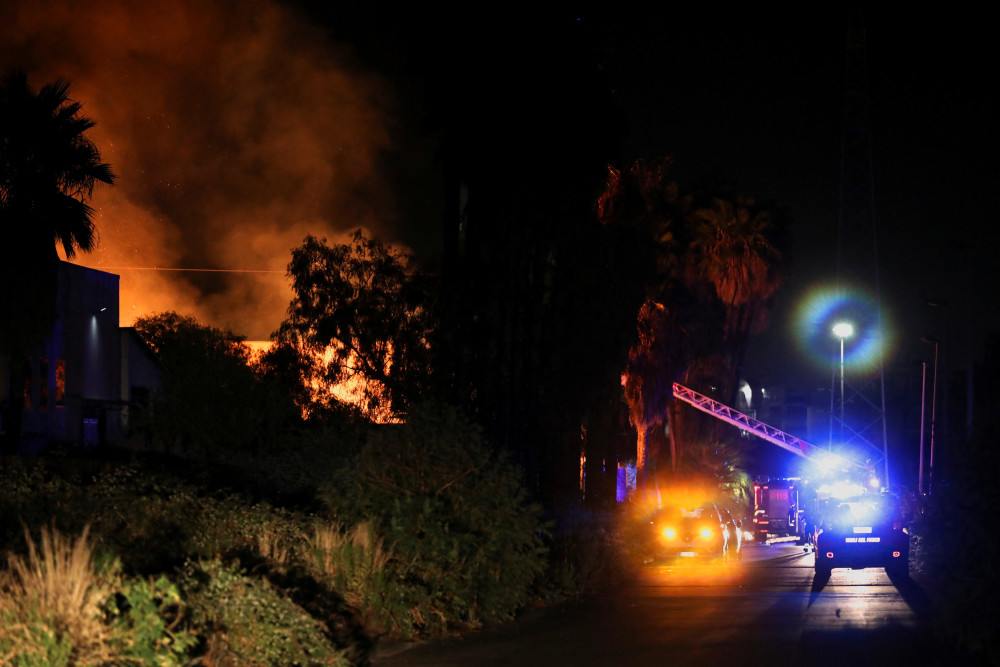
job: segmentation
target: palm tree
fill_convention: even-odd
[[[726,337],[731,357],[733,377],[730,383],[730,391],[735,392],[749,333],[761,330],[767,323],[768,303],[784,280],[786,265],[779,238],[780,230],[776,225],[771,211],[758,205],[753,199],[713,197],[709,205],[694,208],[688,219],[691,236],[691,251],[686,267],[686,280],[690,286],[702,280],[707,281],[726,309]]]
[[[675,229],[687,202],[670,176],[671,157],[651,161],[638,160],[624,171],[610,167],[606,186],[597,203],[597,215],[603,226],[614,228],[623,234],[631,251],[628,259],[635,278],[641,281],[645,299],[639,304],[636,322],[637,335],[628,352],[628,361],[622,376],[622,383],[629,408],[630,422],[637,430],[637,463],[641,484],[646,485],[648,466],[656,468],[661,442],[667,438],[673,379],[683,365],[684,347],[679,340],[677,316],[673,309],[666,306],[668,294],[674,283],[673,273],[677,265],[678,250]],[[675,442],[670,438],[672,468],[676,462]]]
[[[0,315],[5,323],[0,330],[0,354],[5,354],[10,367],[6,429],[8,443],[16,449],[23,407],[21,392],[28,352],[50,332],[55,316],[56,276],[59,257],[55,244],[61,245],[68,259],[75,257],[77,249],[89,252],[95,248],[98,240],[93,221],[93,210],[87,203],[97,183],[113,184],[114,176],[109,165],[102,162],[98,148],[85,134],[96,123],[80,113],[83,105],[68,98],[69,83],[58,79],[36,91],[29,85],[26,73],[15,69],[0,80],[0,279]]]

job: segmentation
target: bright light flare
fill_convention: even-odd
[[[837,482],[818,486],[817,493],[821,496],[825,496],[836,499],[844,499],[861,495],[864,491],[863,487],[859,484],[844,482]]]
[[[792,321],[792,335],[804,356],[814,360],[819,366],[827,368],[840,362],[840,344],[831,344],[831,331],[844,342],[844,362],[847,369],[854,373],[871,371],[877,368],[881,357],[887,356],[892,350],[894,339],[891,323],[884,303],[880,311],[878,303],[872,296],[858,291],[838,290],[832,287],[820,286],[810,290],[797,306]],[[849,325],[851,330],[848,335],[845,325]]]
[[[832,331],[837,338],[845,339],[853,336],[854,330],[853,326],[847,322],[839,322],[833,326]]]
[[[712,530],[708,528],[703,528],[701,531],[701,536],[704,538],[710,538],[712,535]]]
[[[857,502],[859,503],[848,503],[848,506],[851,517],[860,520],[867,520],[872,519],[875,512],[869,503]]]
[[[832,455],[817,455],[814,460],[816,470],[819,476],[825,476],[831,473],[838,468],[838,459]]]

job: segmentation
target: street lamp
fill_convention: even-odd
[[[934,366],[932,386],[932,407],[930,437],[930,454],[928,470],[928,495],[932,493],[933,475],[934,447],[934,440],[936,416],[936,392],[939,342],[935,339],[921,338],[922,342],[933,343],[935,351],[934,358]]]
[[[919,433],[919,450],[918,473],[918,495],[923,496],[923,490],[924,439],[925,409],[926,362],[921,362],[922,368],[921,413],[921,418]]]
[[[854,332],[853,326],[847,322],[837,322],[832,329],[833,334],[839,338],[840,342],[840,389],[841,407],[840,412],[841,434],[843,430],[845,397],[844,393],[844,340],[852,336]]]

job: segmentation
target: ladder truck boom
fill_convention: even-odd
[[[675,397],[691,405],[696,408],[732,425],[747,431],[772,443],[788,451],[808,459],[812,458],[812,446],[807,442],[764,423],[686,387],[678,383],[673,383],[673,393]]]
[[[809,523],[800,504],[798,478],[774,479],[764,483],[754,484],[754,525],[757,539],[765,544],[808,538],[805,525]],[[761,438],[803,458],[821,463],[831,454],[822,449],[740,412],[678,383],[673,383],[673,395],[697,409]],[[859,464],[840,459],[844,463],[865,470]]]

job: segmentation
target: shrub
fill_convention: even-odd
[[[915,523],[912,558],[918,574],[925,576],[936,599],[934,626],[946,643],[965,654],[968,662],[1000,664],[1000,638],[995,631],[1000,619],[1000,611],[993,602],[1000,589],[1000,575],[994,565],[1000,557],[1000,547],[992,521],[983,518],[990,509],[1000,504],[1000,492],[990,473],[1000,464],[1000,455],[995,444],[1000,436],[1000,427],[992,425],[965,442],[955,442],[949,453],[949,479],[940,481],[935,480],[934,493],[923,499],[920,515]]]
[[[106,608],[114,631],[115,641],[124,662],[163,667],[177,667],[187,664],[187,654],[197,643],[197,636],[181,625],[184,618],[184,605],[176,585],[163,575],[155,579],[134,579],[124,581],[116,594],[109,599]]]
[[[384,571],[390,555],[382,548],[382,540],[377,535],[371,522],[363,522],[346,532],[340,524],[321,523],[316,525],[313,537],[309,545],[310,555],[306,563],[317,580],[327,583],[331,589],[340,593],[348,604],[363,612],[375,609],[384,590]]]
[[[201,631],[205,638],[205,663],[218,665],[347,665],[343,652],[334,647],[321,624],[264,580],[249,576],[239,568],[214,560],[187,563],[182,572],[181,587],[191,609],[192,621]]]
[[[27,533],[27,557],[11,556],[9,569],[0,580],[0,664],[22,666],[132,664],[154,664],[167,667],[187,664],[187,653],[197,639],[181,625],[183,604],[175,586],[165,576],[154,581],[132,580],[123,577],[116,559],[98,565],[93,557],[86,528],[74,542],[53,529],[41,530],[41,550]]]
[[[573,597],[604,590],[622,581],[635,572],[643,560],[636,536],[638,532],[621,513],[592,513],[579,510],[575,512],[564,512],[551,536],[549,564],[547,575],[549,594],[557,598],[566,596]]]
[[[391,620],[390,630],[396,634],[441,633],[456,625],[471,625],[510,618],[532,599],[533,586],[546,566],[539,509],[527,501],[518,470],[501,455],[487,448],[479,430],[451,407],[429,403],[412,409],[405,424],[375,427],[361,451],[358,462],[342,471],[338,486],[323,493],[335,517],[350,524],[372,520],[393,552],[387,566],[393,589],[381,600],[384,617]]]
[[[52,529],[41,530],[41,550],[27,533],[28,557],[14,556],[10,557],[10,571],[6,573],[3,582],[3,598],[0,610],[5,630],[0,639],[0,649],[10,663],[23,665],[40,664],[96,664],[111,658],[113,654],[111,631],[103,622],[103,604],[112,593],[117,575],[117,563],[112,563],[103,569],[95,566],[85,530],[75,541]]]

